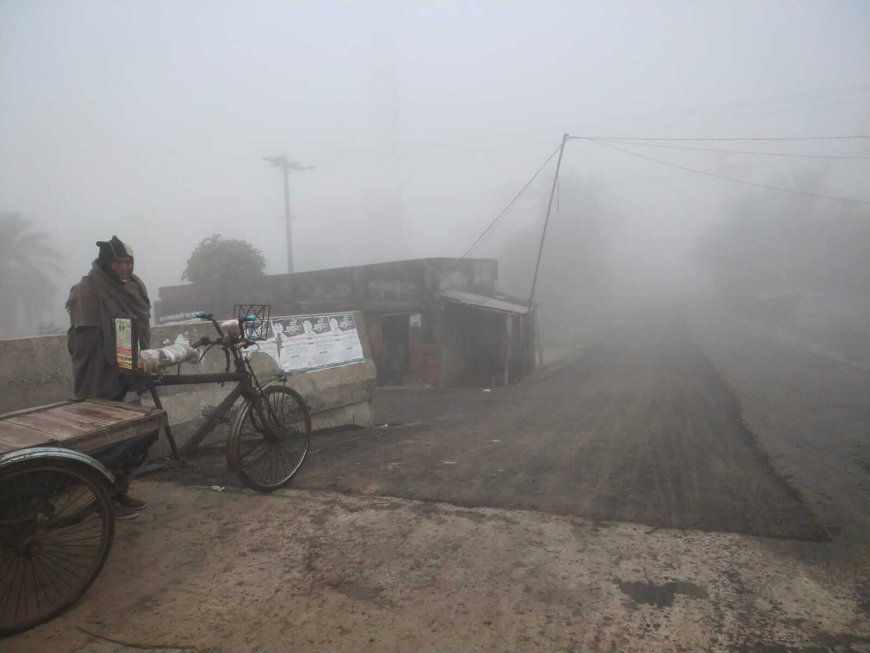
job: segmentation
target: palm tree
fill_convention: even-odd
[[[47,311],[56,290],[51,278],[61,271],[57,261],[60,255],[49,245],[50,235],[44,232],[31,230],[31,222],[15,212],[0,212],[0,338],[32,334],[37,331],[38,319]]]

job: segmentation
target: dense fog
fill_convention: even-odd
[[[557,651],[870,651],[870,0],[0,0],[0,651]]]
[[[870,7],[864,2],[544,2],[48,2],[3,1],[0,8],[0,210],[4,211],[2,301],[7,310],[0,327],[2,337],[65,329],[64,295],[96,256],[95,242],[116,234],[135,248],[137,271],[157,298],[159,287],[181,283],[188,257],[200,241],[215,234],[246,241],[263,254],[269,275],[286,271],[283,181],[264,157],[283,155],[303,168],[289,173],[296,271],[412,258],[462,256],[488,227],[493,227],[468,255],[500,259],[500,289],[527,301],[563,133],[573,136],[565,143],[535,295],[556,347],[565,340],[552,325],[588,325],[617,318],[629,304],[659,296],[722,301],[757,316],[790,321],[814,297],[850,326],[870,313],[870,192],[866,184],[870,164]],[[861,341],[860,327],[846,326],[843,338]]]

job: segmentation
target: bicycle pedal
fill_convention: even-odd
[[[212,405],[206,406],[201,409],[201,416],[207,418],[209,417],[217,411],[217,406]]]
[[[201,417],[208,418],[214,415],[218,410],[219,406],[206,406],[201,411]],[[231,422],[235,412],[234,410],[230,410],[223,415],[217,418],[217,422],[223,424],[227,424]]]

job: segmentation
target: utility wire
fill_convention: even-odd
[[[761,154],[771,156],[784,156],[822,158],[866,159],[869,157],[825,157],[821,155],[793,155],[770,153],[748,152],[675,146],[657,145],[642,143],[629,143],[633,141],[807,141],[827,140],[870,139],[870,135],[837,135],[831,136],[789,137],[705,138],[604,137],[567,136],[565,140],[583,140],[633,156],[688,172],[775,191],[824,199],[867,205],[870,201],[822,195],[767,185],[734,178],[665,161],[627,150],[614,145],[611,141],[622,143],[679,149],[731,153]],[[538,176],[560,149],[561,145],[556,147],[527,182],[502,210],[460,258],[466,258],[485,238],[510,211],[522,195]]]
[[[616,150],[626,154],[664,165],[698,174],[752,186],[791,194],[865,205],[870,205],[870,201],[817,194],[758,183],[730,177],[665,161],[627,150],[624,149],[605,141],[596,139],[585,139],[598,145]]]
[[[488,226],[460,258],[464,258],[470,254],[480,243],[487,235],[513,207],[523,193],[534,181],[541,172],[560,149],[561,145],[555,148],[534,174],[522,188]]]
[[[640,122],[659,122],[683,116],[701,115],[713,113],[720,113],[786,103],[809,101],[818,101],[827,96],[833,96],[855,94],[863,95],[870,91],[870,84],[858,84],[842,87],[816,90],[797,94],[756,99],[722,104],[701,106],[679,110],[652,112],[646,114],[594,121],[584,121],[574,126],[584,125],[588,126]]]
[[[672,138],[650,137],[597,137],[575,136],[568,137],[572,139],[602,141],[804,141],[827,140],[870,139],[870,135],[837,135],[835,136],[782,137],[716,137],[694,138]]]
[[[846,160],[870,160],[870,157],[865,156],[804,154],[792,153],[782,153],[751,151],[724,149],[691,147],[687,146],[669,145],[648,142],[634,143],[629,139],[606,139],[610,142],[617,142],[629,145],[633,144],[645,147],[653,147],[670,149],[706,152],[768,156],[781,157]],[[600,139],[590,138],[589,140],[606,140]]]

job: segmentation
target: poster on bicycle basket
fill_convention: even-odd
[[[285,372],[300,372],[344,365],[364,361],[362,348],[353,315],[347,313],[314,315],[271,318],[271,332],[266,342],[261,343],[260,350],[271,355]]]

